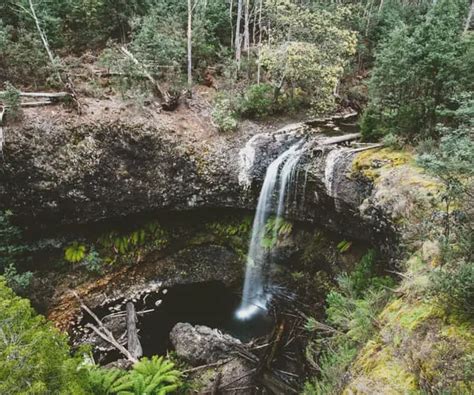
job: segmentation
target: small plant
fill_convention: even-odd
[[[84,259],[86,251],[86,246],[77,242],[73,242],[70,246],[65,249],[65,254],[64,256],[66,261],[72,263],[76,263],[81,261]]]
[[[216,98],[214,105],[214,109],[212,113],[212,118],[217,127],[218,127],[219,131],[227,133],[228,132],[232,132],[236,130],[238,126],[237,114],[234,107],[235,107],[230,98],[223,95],[221,95]]]
[[[11,288],[17,293],[20,293],[26,290],[29,286],[33,276],[33,272],[29,271],[23,273],[19,273],[13,263],[5,269],[4,274],[3,274],[7,282],[7,285]]]
[[[8,106],[7,113],[8,117],[13,120],[17,120],[21,119],[22,113],[20,95],[20,91],[16,89],[13,85],[8,82],[5,82],[5,89],[4,93],[0,94],[0,103],[3,103],[7,108]]]
[[[264,236],[261,241],[261,245],[265,248],[270,249],[276,246],[280,237],[286,237],[291,234],[293,227],[292,223],[280,217],[270,217],[265,225],[265,232]]]
[[[119,378],[115,382],[112,388],[112,392],[124,395],[141,395],[145,394],[156,395],[165,395],[171,393],[175,393],[178,388],[182,385],[181,378],[181,373],[175,369],[174,363],[162,357],[154,356],[151,359],[147,358],[142,358],[139,362],[135,364],[132,370],[127,374]]]
[[[382,138],[382,142],[385,147],[391,148],[395,150],[398,150],[403,148],[403,143],[399,137],[392,133],[388,133]]]
[[[101,273],[102,271],[102,267],[103,263],[102,259],[99,254],[94,247],[91,247],[89,253],[84,257],[83,262],[86,268],[89,272],[97,273]]]
[[[349,250],[352,245],[352,242],[344,240],[343,240],[339,243],[338,243],[337,248],[341,254]]]

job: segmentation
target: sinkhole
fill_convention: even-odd
[[[137,326],[144,356],[163,355],[173,350],[169,335],[174,325],[180,322],[185,322],[194,325],[203,325],[220,330],[245,342],[268,334],[273,328],[273,320],[266,310],[254,315],[251,319],[243,321],[236,318],[235,313],[240,304],[241,295],[235,290],[218,281],[176,285],[166,289],[166,294],[162,291],[155,293],[150,293],[134,303],[137,312],[145,311],[145,313],[139,313]],[[93,310],[116,337],[126,341],[126,317],[118,312],[119,317],[111,319],[110,305]],[[118,351],[95,341],[85,340],[94,344],[94,359],[102,364],[106,364],[122,358]],[[92,333],[85,328],[87,323],[93,323],[93,319],[84,312],[84,317],[74,331],[76,339],[81,343]],[[115,301],[114,306],[123,301]]]

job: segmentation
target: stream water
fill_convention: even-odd
[[[278,222],[284,213],[287,192],[291,186],[297,164],[304,150],[303,142],[301,141],[293,145],[279,156],[268,166],[258,201],[252,229],[251,239],[247,256],[246,270],[241,304],[236,313],[236,317],[241,320],[247,320],[266,311],[268,303],[271,297],[271,292],[265,270],[268,264],[268,250],[262,243],[267,231],[267,224],[271,215],[276,215],[276,222]],[[275,238],[279,223],[275,222],[273,230]]]

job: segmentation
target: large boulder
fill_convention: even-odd
[[[241,345],[241,341],[216,329],[212,329],[208,327],[199,325],[193,326],[188,323],[178,323],[173,328],[170,334],[170,339],[179,357],[185,360],[192,365],[196,366],[202,364],[207,364],[216,362],[231,355],[236,346]]]

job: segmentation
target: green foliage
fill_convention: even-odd
[[[9,286],[17,292],[23,292],[29,285],[33,276],[31,272],[27,271],[19,273],[18,268],[27,263],[27,254],[31,248],[24,243],[21,230],[11,222],[12,212],[8,210],[4,212],[0,211],[0,274],[3,273]]]
[[[126,373],[124,371],[117,369],[108,369],[100,368],[94,365],[88,368],[88,380],[91,390],[94,395],[109,395],[115,393],[114,388],[118,379],[122,378]]]
[[[87,373],[79,368],[80,358],[71,357],[67,339],[65,335],[61,334],[41,316],[37,316],[27,300],[16,296],[5,284],[4,280],[0,278],[0,332],[2,341],[0,341],[0,394],[18,394],[73,393],[78,395],[88,393]]]
[[[326,395],[339,393],[342,389],[340,384],[342,378],[353,360],[357,354],[357,348],[345,344],[339,346],[332,352],[323,353],[319,359],[318,364],[322,375],[317,380],[307,381],[304,388],[303,394],[308,395]]]
[[[320,376],[305,383],[305,394],[327,394],[338,393],[342,390],[341,385],[344,374],[357,353],[357,349],[374,335],[377,325],[377,316],[390,297],[390,292],[386,285],[392,285],[393,281],[387,277],[378,277],[375,272],[375,252],[370,249],[350,274],[343,274],[337,278],[338,288],[329,292],[326,299],[327,303],[326,312],[327,317],[325,325],[312,318],[308,318],[305,329],[319,334],[306,351],[309,362],[320,369]]]
[[[466,3],[462,0],[439,0],[433,5],[420,23],[409,24],[401,22],[393,29],[377,51],[375,64],[370,81],[370,104],[361,122],[362,133],[366,139],[375,139],[389,132],[405,137],[423,138],[429,136],[436,136],[436,125],[441,119],[439,111],[450,102],[450,98],[460,90],[472,88],[473,75],[472,60],[466,56],[473,45],[468,36],[462,34],[462,27],[466,13]]]
[[[343,240],[337,244],[337,248],[341,254],[349,250],[352,245],[352,242],[345,240]]]
[[[261,63],[268,72],[270,79],[276,90],[277,96],[282,89],[294,90],[299,89],[303,90],[311,103],[312,112],[319,114],[329,112],[334,106],[334,98],[333,93],[341,77],[346,63],[349,57],[354,54],[356,41],[355,34],[344,27],[344,20],[349,16],[349,9],[343,6],[338,7],[329,11],[322,8],[311,9],[287,0],[281,0],[267,4],[268,17],[272,26],[272,39],[262,47]]]
[[[281,217],[277,217],[271,216],[267,221],[265,225],[265,233],[261,241],[261,245],[265,248],[270,249],[274,248],[279,242],[280,238],[284,238],[290,235],[293,228],[293,224]]]
[[[99,252],[92,246],[89,251],[85,256],[83,260],[83,262],[87,270],[94,273],[101,273],[102,271],[103,260],[100,256]]]
[[[15,264],[22,259],[23,256],[29,249],[23,242],[21,230],[10,221],[13,215],[11,211],[8,210],[4,211],[0,211],[0,273],[12,264]]]
[[[20,25],[15,26],[3,25],[0,20],[0,63],[1,77],[7,80],[18,82],[24,84],[28,83],[41,84],[49,77],[50,69],[47,56],[36,31],[30,31]]]
[[[147,249],[153,249],[157,250],[164,248],[168,243],[168,236],[165,230],[156,222],[151,222],[142,227],[126,233],[120,233],[113,231],[102,236],[98,241],[98,243],[105,253],[112,253],[117,256],[132,256],[141,252]]]
[[[76,263],[81,261],[84,259],[86,252],[86,246],[75,241],[69,246],[65,249],[64,257],[66,261],[72,263]]]
[[[13,85],[6,81],[5,85],[5,89],[4,93],[0,94],[0,103],[2,103],[8,107],[7,116],[13,120],[17,120],[21,118],[22,114],[20,95],[20,91],[16,89]]]
[[[270,115],[275,111],[274,88],[268,84],[260,84],[258,85],[251,85],[247,88],[242,97],[239,104],[239,111],[243,116],[251,118],[261,118]]]
[[[9,287],[13,289],[15,292],[20,293],[25,291],[29,286],[33,277],[33,273],[29,271],[24,272],[20,274],[12,262],[8,267],[5,268],[3,275]]]
[[[136,363],[130,372],[116,380],[112,388],[112,393],[118,393],[122,395],[141,395],[145,394],[156,395],[163,395],[176,392],[182,384],[181,379],[181,373],[175,369],[174,363],[161,357],[153,356],[151,359],[145,358]]]
[[[242,256],[244,257],[247,251],[248,245],[248,241],[252,225],[252,217],[246,216],[242,219],[231,219],[230,221],[214,222],[206,226],[206,232],[211,234],[218,239],[217,241],[223,244],[227,244]]]
[[[450,311],[454,310],[459,313],[467,316],[474,317],[474,307],[472,303],[474,299],[474,262],[466,262],[464,263],[454,264],[443,267],[439,267],[433,270],[430,274],[431,285],[430,286],[430,294],[438,300]]]
[[[216,125],[220,131],[225,133],[232,132],[236,130],[238,126],[237,114],[236,109],[236,105],[232,99],[228,96],[221,94],[216,97],[214,104],[214,108],[212,113],[212,117],[213,121]]]

